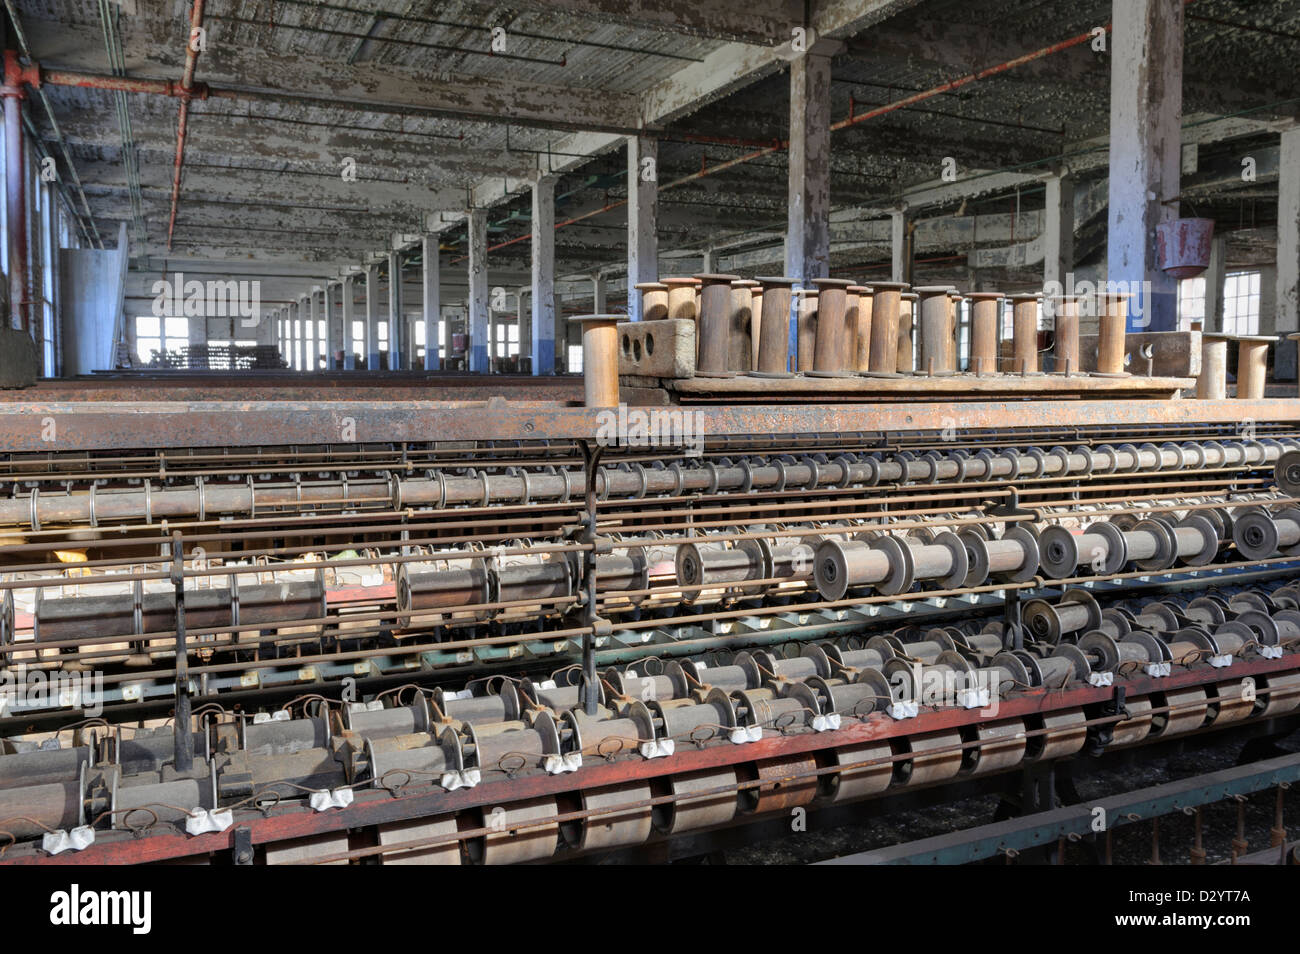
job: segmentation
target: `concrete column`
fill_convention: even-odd
[[[469,371],[487,373],[490,369],[489,335],[490,331],[489,298],[487,257],[487,210],[475,209],[468,214],[468,244],[469,248],[468,265],[468,293],[467,304],[469,332]]]
[[[641,320],[639,295],[633,294],[635,284],[658,280],[657,241],[657,140],[644,137],[628,137],[627,142],[628,180],[628,262],[629,316],[632,321]]]
[[[325,365],[327,369],[332,371],[338,369],[338,361],[337,356],[339,336],[338,332],[337,311],[333,306],[332,298],[333,294],[331,282],[327,281],[322,285],[322,310],[326,331],[326,354]]]
[[[598,274],[592,276],[593,286],[593,314],[606,314],[607,302],[607,283],[604,277]]]
[[[532,191],[531,248],[531,367],[533,375],[551,374],[555,372],[555,333],[556,317],[554,307],[555,231],[555,187],[558,177],[553,175],[540,175],[535,182]]]
[[[379,307],[378,264],[367,264],[365,268],[366,283],[365,350],[367,371],[380,368],[378,341]]]
[[[388,258],[388,314],[389,368],[394,370],[407,368],[409,364],[406,348],[408,337],[405,321],[401,291],[402,283],[402,271],[400,251],[390,251]]]
[[[1183,0],[1112,0],[1112,35],[1109,182],[1108,281],[1126,282],[1137,297],[1130,300],[1128,328],[1134,331],[1171,331],[1177,328],[1177,281],[1157,267],[1155,226],[1180,215],[1177,202],[1168,202],[1180,195],[1183,33]]]
[[[1279,185],[1277,267],[1275,309],[1275,332],[1283,336],[1300,331],[1300,125],[1294,125],[1282,133],[1279,161]],[[1278,345],[1274,376],[1284,380],[1294,379],[1297,374],[1296,342],[1284,341]]]
[[[1065,175],[1055,175],[1046,180],[1046,203],[1044,225],[1044,284],[1054,283],[1061,289],[1061,293],[1068,295],[1073,293],[1073,287],[1066,287],[1067,279],[1073,269],[1074,257],[1074,183],[1072,177]]]
[[[290,305],[291,310],[293,331],[293,367],[298,370],[302,370],[305,366],[304,361],[304,341],[305,329],[302,302],[302,297]]]
[[[354,286],[354,277],[350,274],[343,277],[340,284],[340,311],[343,330],[343,340],[344,354],[343,367],[346,371],[355,369],[355,355],[353,350],[352,325],[355,319]]]
[[[712,248],[705,248],[701,254],[701,265],[700,272],[703,274],[715,273],[715,265],[717,258],[716,251]],[[629,293],[629,295],[636,293],[634,288]],[[786,249],[789,247],[787,242]]]
[[[436,234],[427,234],[422,237],[422,316],[425,340],[425,370],[440,370],[440,326],[439,322],[440,308],[440,237]]]
[[[1217,235],[1212,239],[1209,265],[1204,275],[1205,281],[1205,313],[1203,331],[1221,333],[1223,326],[1223,300],[1226,271],[1226,236]]]
[[[905,210],[890,211],[891,231],[891,282],[907,282],[909,249],[907,238],[907,223]]]
[[[805,52],[790,62],[790,138],[788,156],[788,227],[786,247],[786,274],[806,286],[815,278],[827,276],[829,269],[830,88],[830,56]]]
[[[307,338],[309,352],[307,358],[306,366],[307,370],[314,371],[320,369],[320,359],[319,350],[320,346],[319,331],[319,325],[320,313],[317,306],[317,293],[314,288],[307,294],[307,310],[309,325],[309,334]]]

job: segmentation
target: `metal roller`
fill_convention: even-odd
[[[672,835],[728,823],[735,817],[738,808],[737,777],[734,768],[670,776],[668,783],[668,792],[675,800],[655,809],[655,828],[664,833]]]
[[[576,823],[572,822],[562,825],[566,841],[576,849],[585,851],[604,850],[643,844],[650,836],[652,829],[652,807],[648,805],[637,806],[637,802],[648,802],[652,797],[651,786],[647,783],[606,787],[582,791],[577,794],[579,810],[595,813]]]
[[[1260,508],[1236,516],[1231,537],[1238,550],[1245,559],[1254,560],[1266,559],[1279,554],[1290,555],[1300,554],[1300,509],[1287,509],[1273,516]]]
[[[468,841],[467,848],[472,861],[486,865],[518,864],[550,858],[555,852],[559,843],[559,825],[552,820],[559,814],[555,798],[540,798],[533,800],[514,802],[507,806],[496,806],[482,811],[480,827],[493,829],[490,834]]]
[[[418,819],[389,823],[377,827],[379,845],[386,847],[404,843],[453,835],[458,831],[455,817],[434,820]],[[461,841],[455,840],[437,845],[384,852],[379,861],[385,865],[460,865],[462,861]]]
[[[1082,632],[1099,628],[1102,623],[1102,609],[1090,592],[1079,589],[1068,589],[1056,604],[1040,599],[1031,600],[1025,603],[1022,609],[1022,618],[1029,630],[1037,639],[1054,644],[1064,638],[1073,637]]]
[[[1127,699],[1125,705],[1129,713],[1128,717],[1114,724],[1110,745],[1116,747],[1136,744],[1146,739],[1151,734],[1153,718],[1151,711],[1153,707],[1150,699],[1146,697]]]
[[[1152,714],[1150,735],[1154,737],[1170,737],[1199,729],[1206,723],[1209,711],[1209,705],[1206,691],[1198,686],[1163,692],[1164,705],[1171,707],[1170,711]]]
[[[1009,720],[1004,722],[986,723],[975,726],[968,741],[977,741],[979,744],[968,749],[966,770],[972,775],[988,774],[1010,768],[1021,763],[1025,754],[1027,742],[1024,723],[1019,720]]]

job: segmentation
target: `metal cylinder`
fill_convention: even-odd
[[[796,368],[800,373],[814,370],[814,347],[819,305],[819,292],[815,289],[797,289],[793,292],[797,300],[797,330],[796,341],[797,345]]]
[[[1099,318],[1097,373],[1104,376],[1118,376],[1125,373],[1127,306],[1128,295],[1117,294],[1102,296]]]
[[[971,294],[972,310],[969,370],[977,374],[991,374],[998,372],[999,344],[999,328],[1003,295],[998,292],[976,292]]]
[[[1038,337],[1037,333],[1039,296],[1035,294],[1012,295],[1010,299],[1013,309],[1013,373],[1033,374],[1038,372]]]
[[[1067,296],[1048,299],[1054,317],[1054,334],[1055,372],[1067,375],[1079,374],[1080,369],[1079,306],[1077,298]]]
[[[725,376],[729,374],[728,367],[732,326],[732,295],[731,284],[738,276],[721,274],[706,274],[695,277],[701,282],[701,307],[698,325],[698,347],[697,374],[711,376]]]
[[[817,278],[812,281],[818,290],[818,315],[815,330],[813,374],[843,374],[848,368],[849,354],[848,299],[847,290],[854,283],[849,280],[829,278]],[[856,323],[856,307],[852,316]]]
[[[635,284],[635,288],[641,295],[641,320],[659,320],[666,319],[669,315],[669,286],[660,282],[643,282]]]
[[[1204,400],[1223,400],[1227,397],[1226,385],[1227,363],[1229,336],[1221,334],[1203,334],[1202,339],[1201,370],[1197,382],[1196,398]]]
[[[951,288],[948,295],[949,307],[948,336],[946,340],[947,350],[947,362],[954,372],[960,368],[959,342],[962,304],[964,297],[958,289]]]
[[[1267,371],[1267,355],[1269,344],[1277,339],[1271,336],[1237,336],[1238,351],[1236,399],[1258,400],[1263,398]]]
[[[851,335],[853,344],[847,370],[857,372],[869,370],[870,340],[873,306],[872,290],[869,286],[855,285],[847,289],[851,301],[856,299],[857,306],[856,317]]]
[[[910,287],[905,283],[882,282],[873,284],[873,315],[869,373],[891,375],[897,373],[899,321],[901,293]]]
[[[784,375],[790,373],[789,334],[791,297],[794,280],[782,277],[765,277],[758,280],[762,283],[762,307],[759,337],[759,349],[756,371],[763,375]]]
[[[913,342],[917,304],[919,297],[915,292],[905,292],[900,295],[900,304],[898,334],[897,338],[898,344],[896,370],[902,373],[907,373],[915,370],[914,346]],[[868,365],[861,370],[867,370],[869,366],[869,358]]]
[[[952,307],[949,295],[952,286],[923,286],[916,289],[919,299],[920,312],[917,339],[917,354],[918,370],[924,374],[947,374],[955,371],[955,366],[950,363],[952,353],[951,338]]]
[[[747,373],[752,369],[756,316],[752,311],[753,299],[752,289],[759,285],[756,281],[745,279],[736,279],[731,284],[731,299],[730,330],[727,370],[739,373]]]
[[[582,327],[584,398],[586,407],[616,407],[619,403],[617,324],[622,316],[614,315],[589,315],[570,319]]]

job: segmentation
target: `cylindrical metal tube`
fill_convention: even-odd
[[[1038,318],[1039,296],[1035,294],[1011,295],[1013,311],[1013,364],[1012,369],[1013,373],[1033,374],[1038,372]]]
[[[739,373],[748,373],[752,368],[753,350],[756,316],[752,311],[753,303],[752,289],[759,285],[754,280],[738,279],[731,283],[731,298],[730,331],[727,370]]]
[[[917,304],[920,296],[913,292],[905,292],[900,295],[900,304],[898,334],[898,345],[896,370],[902,373],[907,373],[915,370],[914,346],[913,342]],[[867,344],[868,364],[860,370],[869,370],[869,342]]]
[[[916,289],[919,299],[920,313],[917,340],[917,358],[920,372],[926,374],[944,374],[954,372],[956,368],[949,363],[952,349],[950,345],[952,310],[949,295],[951,286],[923,286]]]
[[[971,294],[972,310],[969,370],[977,374],[992,374],[998,371],[999,329],[1003,296],[1000,292],[976,292]]]
[[[815,332],[813,372],[819,374],[837,374],[845,372],[848,368],[849,354],[848,300],[847,289],[854,283],[846,279],[819,278],[812,280],[818,291],[818,315]],[[852,317],[856,323],[856,307]]]
[[[1103,296],[1100,301],[1097,373],[1106,376],[1117,376],[1125,373],[1127,306],[1128,295],[1117,294]]]
[[[848,371],[857,372],[869,370],[870,337],[873,303],[870,286],[854,285],[848,288],[850,308],[857,307],[850,328],[850,338],[852,342],[846,367]]]
[[[701,283],[701,310],[698,325],[698,347],[697,374],[711,376],[724,376],[730,373],[728,367],[732,326],[732,282],[738,280],[735,275],[708,274],[696,276]]]
[[[1049,300],[1054,317],[1054,336],[1055,372],[1067,375],[1078,374],[1080,370],[1079,305],[1077,299],[1067,296],[1054,298]]]
[[[584,391],[585,406],[590,407],[616,407],[619,402],[617,324],[622,316],[614,315],[587,315],[570,319],[582,327]]]
[[[762,286],[762,306],[757,371],[764,375],[784,375],[789,373],[790,356],[789,349],[790,305],[794,280],[782,277],[765,277],[760,279]]]
[[[963,296],[958,289],[952,288],[949,292],[949,312],[947,346],[947,363],[952,370],[956,371],[960,369],[960,331]]]
[[[910,287],[905,283],[881,282],[873,284],[873,315],[869,373],[891,375],[897,373],[898,343],[898,330],[900,310],[900,294]]]
[[[1203,334],[1202,339],[1201,368],[1197,383],[1196,398],[1204,400],[1223,400],[1227,397],[1226,386],[1227,362],[1229,336],[1221,334]]]

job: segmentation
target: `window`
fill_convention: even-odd
[[[1223,332],[1232,335],[1258,335],[1260,304],[1260,272],[1238,272],[1229,274],[1225,277],[1223,312]]]
[[[1193,322],[1204,323],[1206,316],[1206,286],[1204,276],[1184,279],[1179,282],[1178,316],[1178,326],[1180,331],[1190,331]]]
[[[416,355],[422,365],[426,350],[425,324],[422,320],[414,323],[414,340],[416,347]],[[437,335],[439,358],[443,357],[445,349],[442,344],[444,337],[444,325],[440,319],[436,325],[435,335]]]
[[[583,357],[581,345],[567,345],[567,359],[568,371],[571,373],[582,373],[583,369]]]
[[[139,362],[148,365],[156,361],[163,366],[167,366],[167,355],[179,352],[188,347],[189,341],[189,318],[170,316],[163,318],[152,315],[142,315],[135,318],[136,352]]]
[[[519,327],[517,323],[498,323],[495,327],[495,355],[499,358],[516,356],[519,352]]]
[[[364,357],[365,349],[365,325],[364,321],[353,320],[351,334],[352,344],[352,352],[358,357]]]

